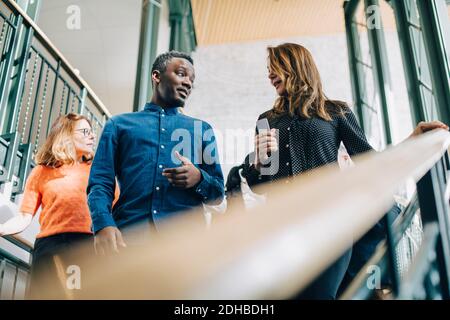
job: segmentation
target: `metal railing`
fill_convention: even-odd
[[[346,300],[351,299],[361,300],[374,298],[374,291],[371,285],[368,285],[374,266],[378,268],[380,279],[380,290],[383,286],[381,283],[390,283],[392,266],[401,279],[407,274],[423,242],[424,238],[423,226],[420,214],[420,207],[416,192],[409,203],[390,226],[394,230],[390,232],[395,236],[392,240],[393,248],[392,255],[389,256],[388,243],[385,241],[380,242],[374,254],[361,269],[359,273],[341,296],[340,299]],[[390,256],[395,258],[394,265],[389,262]]]
[[[0,0],[0,7],[0,190],[3,199],[14,201],[23,191],[26,178],[34,165],[33,156],[48,134],[52,123],[59,115],[74,112],[85,115],[91,120],[94,131],[98,136],[106,121],[111,115],[104,105],[88,85],[35,23],[20,7],[14,0]],[[24,299],[29,270],[29,255],[33,244],[19,235],[0,238],[0,299]]]
[[[93,91],[40,29],[13,0],[0,0],[0,72],[0,180],[0,184],[12,183],[11,193],[12,199],[23,191],[25,179],[33,166],[32,156],[36,153],[38,147],[45,139],[49,132],[51,124],[59,115],[74,112],[86,115],[92,121],[94,132],[98,134],[105,122],[111,115],[103,104]]]
[[[30,267],[30,255],[33,245],[28,241],[19,235],[2,237],[0,245],[0,300],[20,300],[25,298],[28,286]]]

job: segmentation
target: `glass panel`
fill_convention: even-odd
[[[425,111],[424,109],[425,116],[427,121],[436,120],[438,116],[435,99],[434,98],[428,59],[425,50],[425,45],[421,28],[420,21],[416,18],[418,17],[416,0],[407,0],[407,6],[409,7],[408,20],[410,24],[409,29],[413,46],[414,56],[419,77],[418,81],[420,81],[421,93],[423,100]]]
[[[371,67],[372,65],[371,56],[370,52],[369,41],[367,33],[367,29],[358,28],[358,37],[360,42],[361,50],[361,61]]]
[[[407,18],[411,24],[420,25],[419,16],[417,7],[416,2],[415,0],[405,0],[406,5],[407,9]]]
[[[387,57],[389,64],[389,74],[391,81],[391,86],[387,92],[389,105],[390,120],[392,140],[395,145],[409,136],[413,129],[412,111],[411,109],[405,76],[404,66],[400,46],[395,18],[393,9],[382,0],[381,5],[382,9],[381,14],[387,50]]]
[[[384,140],[383,127],[381,118],[380,103],[380,99],[378,91],[375,85],[374,70],[373,70],[371,53],[370,51],[368,31],[366,22],[366,18],[364,10],[364,1],[360,1],[356,10],[353,22],[356,26],[358,37],[360,52],[357,53],[357,62],[360,66],[360,69],[363,70],[362,79],[364,92],[362,96],[364,102],[362,108],[366,135],[370,144],[377,150],[383,149],[385,145]]]
[[[418,63],[417,68],[419,76],[420,81],[429,87],[431,87],[431,77],[426,54],[424,41],[423,40],[423,35],[421,30],[414,27],[410,27],[410,29],[412,36],[413,43],[414,53],[415,58]]]
[[[375,86],[374,80],[373,69],[368,67],[364,67],[364,77],[366,88],[366,99],[365,103],[366,119],[368,118],[370,122],[369,123],[366,134],[370,143],[375,149],[380,150],[384,147],[381,133],[383,129],[381,125],[379,95],[377,90]]]
[[[421,86],[421,95],[426,107],[425,111],[427,119],[432,120],[438,120],[438,115],[436,109],[435,99],[432,91],[431,91],[423,86]]]

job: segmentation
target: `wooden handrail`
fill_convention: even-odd
[[[450,134],[443,130],[435,130],[379,153],[371,152],[354,158],[356,167],[341,172],[336,165],[320,168],[298,177],[290,184],[281,183],[268,187],[269,201],[265,205],[245,213],[237,209],[221,217],[206,231],[203,224],[196,223],[196,213],[183,215],[173,220],[159,233],[150,237],[147,244],[122,250],[120,258],[102,263],[98,258],[85,260],[87,273],[83,283],[84,298],[165,299],[227,299],[288,298],[306,286],[350,246],[352,239],[358,239],[374,225],[393,204],[393,196],[397,188],[410,177],[417,181],[442,157],[450,143]]]
[[[42,45],[48,50],[50,54],[54,56],[56,59],[61,61],[61,66],[78,85],[82,87],[86,88],[88,94],[92,99],[93,101],[101,110],[107,117],[111,117],[111,114],[100,99],[81,76],[77,74],[72,66],[59,50],[57,49],[46,35],[18,4],[14,1],[10,0],[3,0],[11,10],[22,17],[25,24],[26,24],[34,30],[34,34],[36,38],[40,40]]]

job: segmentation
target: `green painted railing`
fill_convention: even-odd
[[[111,115],[93,91],[33,21],[15,2],[8,0],[0,0],[0,7],[0,123],[0,184],[6,184],[11,183],[11,199],[23,191],[24,182],[33,165],[32,157],[48,135],[51,124],[59,115],[74,112],[86,115],[92,122],[94,132],[98,134],[106,121]]]
[[[24,184],[29,173],[34,166],[33,156],[48,134],[52,123],[59,115],[74,112],[85,115],[91,120],[94,132],[99,135],[105,122],[112,116],[93,91],[33,21],[16,2],[9,0],[0,0],[0,187],[3,199],[15,201],[17,196],[23,192]],[[0,237],[0,299],[23,299],[26,292],[30,262],[29,253],[33,245],[20,236]]]
[[[386,53],[387,48],[384,38],[381,18],[379,27],[368,27],[366,23],[373,11],[368,8],[379,8],[381,1],[386,1],[392,8],[395,18],[403,62],[413,124],[414,126],[420,121],[441,120],[448,123],[449,105],[449,89],[448,54],[445,50],[443,35],[448,33],[448,22],[444,0],[419,1],[415,0],[349,0],[344,2],[344,6],[349,54],[349,61],[355,107],[366,134],[370,136],[374,131],[370,124],[378,122],[381,118],[380,129],[384,129],[384,135],[387,142],[391,142],[391,125],[388,111],[392,112],[393,106],[389,105],[388,92],[384,89],[392,87],[388,70],[389,66]],[[432,241],[433,227],[428,228],[428,235],[421,227],[423,212],[417,210],[417,196],[398,218],[387,217],[390,237],[378,250],[368,265],[373,265],[375,262],[384,267],[383,276],[390,276],[395,296],[402,297],[409,295],[401,285],[404,274],[409,269],[413,257],[418,254],[417,247],[423,240]],[[359,280],[351,285],[343,298],[363,298],[372,292],[365,287],[368,275],[362,270]],[[422,195],[422,202],[428,202],[428,198],[423,195],[434,188],[431,182],[420,181],[417,186],[419,199]],[[441,188],[447,184],[448,160],[446,155],[434,170],[442,170]],[[443,295],[448,298],[448,292],[444,290]],[[427,196],[434,200],[434,193]],[[357,17],[362,17],[366,21],[359,21]],[[367,99],[373,96],[379,97],[373,100]],[[381,106],[382,117],[378,116],[379,111]],[[363,41],[365,36],[369,41]],[[423,188],[423,184],[429,187]],[[402,226],[399,230],[398,225]]]

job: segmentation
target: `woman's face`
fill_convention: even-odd
[[[73,139],[77,156],[77,157],[81,158],[81,156],[88,156],[93,154],[93,150],[95,143],[95,135],[92,131],[91,127],[87,121],[83,119],[76,121],[73,135]]]
[[[268,76],[271,83],[275,88],[276,91],[279,96],[285,95],[286,93],[286,89],[284,81],[277,75],[272,71],[270,67],[270,63],[268,63]]]

